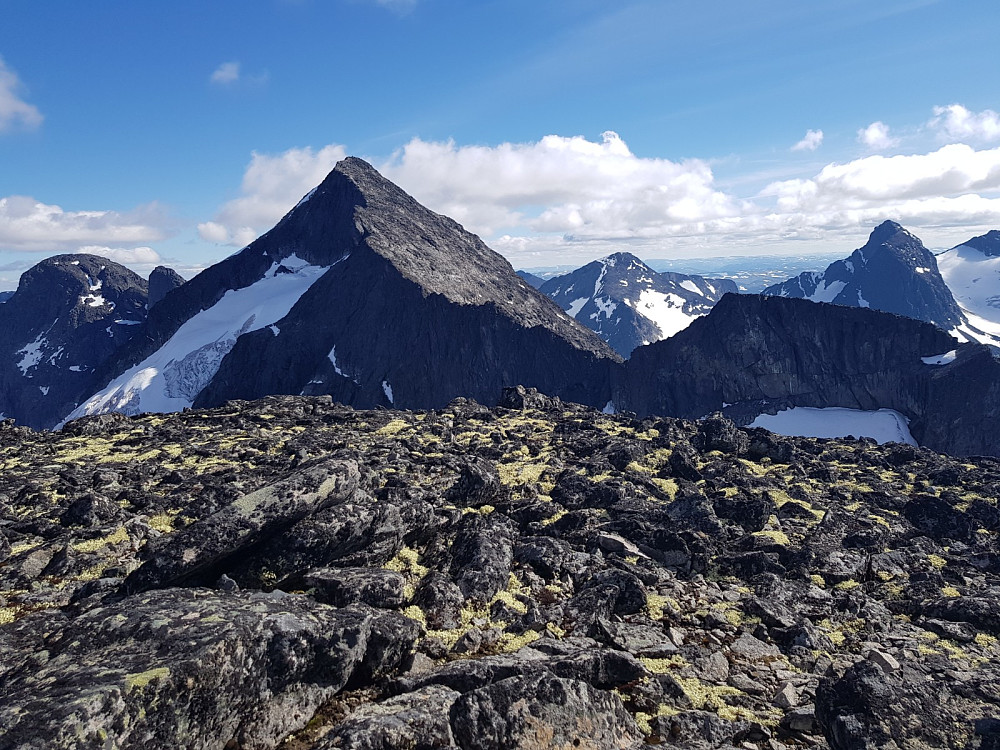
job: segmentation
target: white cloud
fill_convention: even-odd
[[[240,63],[236,61],[222,63],[218,67],[212,74],[210,78],[211,83],[222,85],[229,85],[234,84],[240,80]]]
[[[829,164],[812,179],[790,180],[772,183],[761,195],[775,197],[780,209],[787,212],[877,207],[898,201],[930,199],[1000,189],[1000,148],[978,151],[965,144],[950,144],[928,154],[886,156],[874,155],[843,164]]]
[[[126,246],[150,242],[165,238],[167,221],[160,207],[154,203],[126,213],[111,211],[64,211],[60,206],[45,204],[27,196],[7,196],[0,199],[0,249],[5,250],[48,252],[74,250],[83,245]]]
[[[929,125],[933,128],[938,130],[942,136],[950,140],[961,140],[966,139],[988,141],[1000,139],[1000,114],[988,109],[978,113],[972,112],[960,104],[953,104],[946,106],[937,106],[933,108],[934,116]]]
[[[1000,225],[1000,149],[977,149],[965,144],[949,144],[929,153],[892,156],[872,155],[844,163],[831,163],[810,177],[772,182],[749,201],[719,187],[708,164],[698,159],[676,161],[635,156],[619,136],[609,131],[599,141],[552,135],[533,142],[470,146],[413,139],[387,159],[373,162],[380,172],[434,211],[453,217],[520,266],[577,264],[623,248],[649,258],[696,254],[733,254],[787,250],[789,240],[810,243],[853,242],[857,236],[888,217],[932,234],[944,227],[974,228]],[[278,155],[255,154],[246,170],[239,197],[223,206],[213,219],[198,226],[203,240],[242,246],[275,224],[304,194],[317,185],[346,153],[343,146],[331,145],[319,150],[293,149]]]
[[[322,181],[338,162],[346,156],[344,146],[330,145],[315,152],[310,148],[288,150],[276,156],[254,153],[244,174],[241,186],[241,196],[226,203],[217,213],[213,220],[198,224],[198,231],[201,238],[212,243],[244,246],[271,227],[308,192]]]
[[[858,140],[865,145],[874,150],[884,150],[896,146],[900,142],[898,138],[891,137],[889,133],[890,129],[886,124],[880,121],[872,122],[867,128],[858,129]]]
[[[19,94],[23,87],[17,75],[5,65],[4,61],[0,57],[0,133],[10,130],[19,125],[24,128],[29,129],[37,128],[42,122],[43,116],[36,107],[24,101]]]
[[[75,252],[100,256],[130,267],[138,267],[151,269],[162,262],[162,258],[156,251],[149,247],[138,247],[128,248],[89,245],[78,248]]]
[[[824,134],[822,130],[813,130],[809,129],[801,140],[790,148],[794,151],[814,151],[823,143]]]
[[[547,136],[533,143],[457,147],[454,142],[430,142],[414,139],[379,168],[383,173],[432,209],[450,215],[473,231],[488,236],[507,230],[570,234],[577,238],[638,237],[671,232],[671,228],[740,214],[741,202],[714,188],[711,168],[702,160],[675,161],[636,157],[617,134],[608,130],[598,144],[581,137]]]

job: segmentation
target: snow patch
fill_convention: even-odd
[[[79,365],[73,365],[68,368],[68,369],[73,372],[82,372],[86,369]]]
[[[680,282],[680,286],[685,289],[701,296],[705,296],[703,292],[692,280],[686,279],[684,281]]]
[[[132,325],[141,325],[142,321],[126,319],[119,319],[114,321],[114,324],[131,326]]]
[[[47,396],[49,392],[50,388],[49,386],[39,386],[39,389],[44,396]]]
[[[21,372],[22,376],[29,377],[28,370],[37,366],[43,357],[42,349],[48,343],[45,336],[49,329],[44,332],[39,334],[34,341],[28,344],[15,353],[22,355],[20,361],[16,365]]]
[[[665,294],[651,289],[646,289],[641,292],[635,308],[638,313],[652,322],[660,329],[661,338],[667,338],[686,328],[698,315],[685,313],[683,309],[684,299],[678,295],[670,293]]]
[[[610,415],[616,414],[616,409],[613,401],[609,401],[602,410],[602,413]]]
[[[843,281],[833,281],[828,285],[825,280],[818,285],[813,294],[807,297],[812,301],[831,303],[848,284]]]
[[[591,319],[599,319],[600,314],[604,314],[605,318],[609,319],[614,312],[618,305],[609,298],[605,299],[595,297],[594,302],[598,308],[598,312],[591,314]]]
[[[317,186],[311,190],[304,196],[300,200],[296,205],[295,208],[297,208],[301,206],[310,200],[316,192],[319,186]]]
[[[280,333],[280,329],[275,325],[270,325],[269,328],[274,336],[278,336]]]
[[[572,317],[575,318],[585,304],[590,299],[587,297],[582,297],[573,301],[565,311]]]
[[[951,350],[945,353],[921,358],[922,362],[929,365],[946,365],[956,360],[957,350]]]
[[[907,418],[896,410],[884,409],[868,411],[837,407],[820,408],[808,407],[794,407],[780,411],[775,415],[760,414],[749,426],[763,428],[778,434],[793,436],[824,438],[840,438],[849,436],[874,438],[878,443],[895,442],[917,445],[909,431]]]
[[[393,392],[391,385],[386,381],[382,381],[382,387],[385,394],[390,403],[394,405],[394,401]]]
[[[90,307],[101,307],[107,305],[113,309],[114,309],[114,303],[109,302],[101,295],[90,294],[80,297],[80,303]]]

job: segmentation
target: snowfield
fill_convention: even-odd
[[[751,423],[750,427],[761,427],[778,434],[790,436],[826,438],[840,438],[849,436],[874,438],[878,443],[895,442],[917,445],[908,428],[908,419],[897,411],[886,409],[867,411],[836,407],[825,408],[793,407],[779,412],[775,415],[761,414]]]
[[[280,264],[275,263],[262,279],[243,289],[229,291],[213,306],[188,319],[165,344],[143,361],[124,373],[72,412],[65,421],[88,415],[117,411],[129,414],[178,411],[191,406],[198,394],[217,372],[221,362],[242,334],[271,326],[286,315],[294,304],[325,271],[326,267],[312,266],[293,255],[280,263],[292,273],[276,273]]]

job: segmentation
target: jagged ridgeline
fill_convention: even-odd
[[[646,743],[691,748],[992,748],[1000,741],[1000,548],[1000,461],[991,458],[953,459],[922,448],[860,441],[782,438],[715,417],[697,422],[609,415],[514,388],[493,409],[461,399],[438,411],[356,411],[323,398],[277,397],[170,415],[100,415],[73,422],[64,431],[39,433],[2,423],[0,449],[0,749],[107,748],[462,748],[637,748]]]

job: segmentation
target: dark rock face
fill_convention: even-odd
[[[628,357],[636,347],[671,336],[696,317],[706,314],[723,294],[738,292],[735,282],[725,279],[709,279],[670,272],[658,273],[632,254],[620,252],[586,265],[570,273],[549,279],[539,288],[576,319],[593,330],[623,357]]]
[[[170,268],[165,266],[156,266],[149,275],[148,286],[149,290],[148,307],[152,307],[165,297],[167,293],[182,285],[186,281],[177,272]]]
[[[408,652],[417,634],[410,620],[363,609],[335,609],[295,596],[274,597],[259,593],[221,595],[206,591],[172,589],[128,599],[118,605],[86,614],[46,635],[48,651],[41,663],[31,661],[4,674],[6,691],[0,706],[0,719],[5,729],[0,748],[104,747],[111,736],[112,746],[219,748],[234,740],[241,747],[272,747],[309,717],[372,660],[382,669],[396,669],[399,659],[387,661],[372,651],[373,632],[382,619],[395,617],[394,632]]]
[[[934,257],[917,238],[895,222],[887,221],[875,228],[866,244],[846,259],[834,262],[823,273],[807,272],[785,282],[766,288],[762,294],[798,298],[856,307],[868,307],[932,323],[945,330],[952,330],[966,321],[962,312],[940,274]]]
[[[984,234],[970,239],[961,245],[970,247],[980,252],[987,257],[1000,257],[1000,230],[992,230]]]
[[[99,384],[96,371],[137,333],[146,317],[147,283],[129,269],[106,259],[86,254],[54,255],[22,274],[18,289],[0,308],[0,352],[4,363],[0,368],[0,413],[32,428],[51,428]]]
[[[458,395],[494,403],[502,387],[521,383],[561,397],[596,405],[607,389],[610,366],[618,358],[596,335],[570,318],[515,274],[509,263],[452,220],[427,210],[360,159],[348,158],[274,228],[239,253],[200,273],[153,307],[140,337],[102,370],[104,401],[84,405],[74,416],[115,409],[133,413],[152,408],[181,408],[177,404],[217,405],[234,398],[253,398],[276,393],[331,394],[336,400],[358,406],[441,407]],[[266,318],[261,306],[247,305],[231,325],[207,343],[178,349],[178,338],[187,335],[184,324],[216,305],[229,290],[240,290],[245,299],[255,299],[295,274],[304,275],[302,286],[283,309]],[[128,374],[128,368],[149,369],[141,363],[170,341],[171,355],[156,369],[173,371],[161,382],[150,384]]]
[[[864,309],[817,304],[808,301],[749,295],[726,295],[710,313],[673,338],[637,350],[625,366],[613,400],[616,406],[642,415],[663,414],[694,418],[722,411],[746,423],[764,411],[796,406],[823,407],[837,406],[866,410],[893,408],[910,418],[910,432],[920,444],[957,455],[1000,453],[1000,433],[992,418],[1000,408],[1000,367],[984,345],[958,344],[950,335],[928,324]],[[945,365],[926,364],[922,358],[956,350],[955,361]]]

